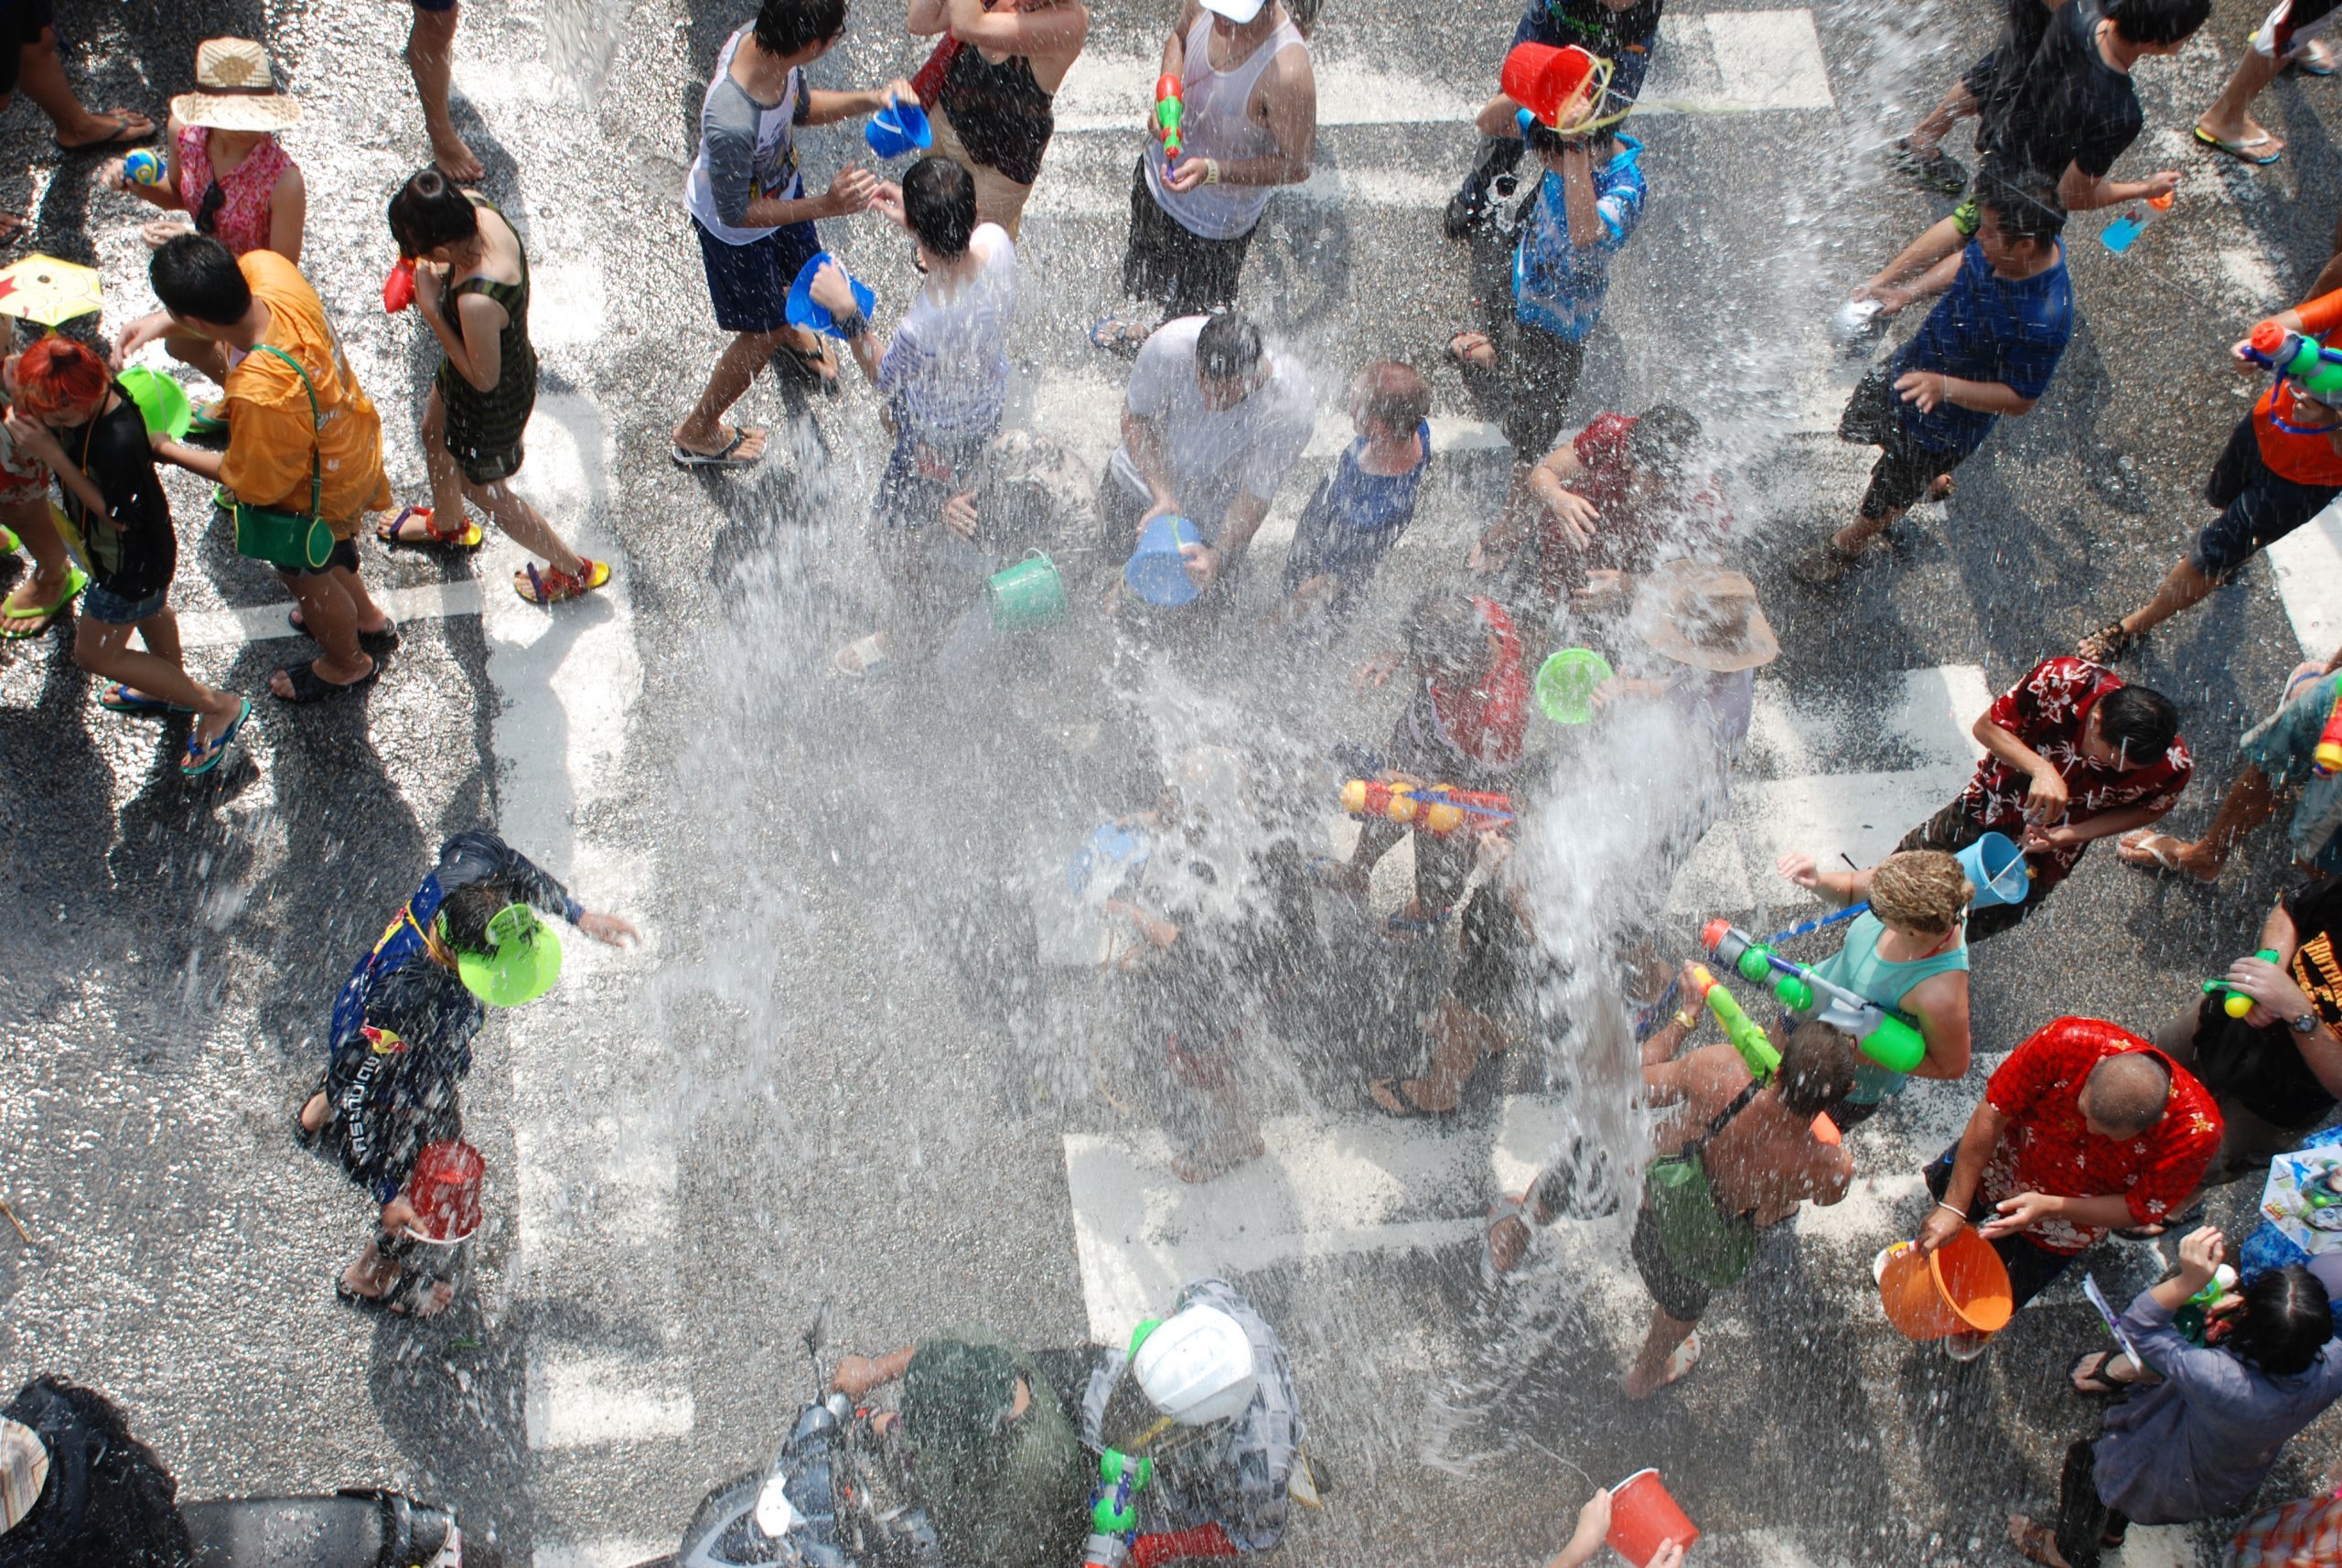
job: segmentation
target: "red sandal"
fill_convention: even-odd
[[[441,548],[469,552],[478,549],[484,541],[484,531],[467,516],[460,530],[443,532],[436,528],[433,508],[410,506],[403,508],[386,523],[378,524],[375,531],[378,538],[388,548]],[[421,519],[426,531],[423,538],[402,537],[402,531],[410,519]]]

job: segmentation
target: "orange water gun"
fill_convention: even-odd
[[[2329,778],[2342,772],[2342,686],[2337,686],[2334,703],[2314,750],[2311,769],[2315,778]]]
[[[395,314],[408,307],[415,295],[415,259],[403,255],[387,276],[382,289],[382,303],[386,313]]]
[[[1422,787],[1381,780],[1350,779],[1342,786],[1341,800],[1345,811],[1357,818],[1380,818],[1436,837],[1445,837],[1467,829],[1477,832],[1497,831],[1512,822],[1515,815],[1508,794],[1464,791],[1443,785]]]
[[[1176,162],[1183,151],[1181,126],[1184,116],[1183,83],[1176,74],[1166,72],[1158,78],[1155,91],[1155,117],[1164,144],[1166,160]]]

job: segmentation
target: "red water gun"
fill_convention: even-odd
[[[415,259],[403,255],[387,276],[382,290],[383,307],[387,313],[395,314],[408,307],[415,295]]]
[[[2342,686],[2337,686],[2335,700],[2314,751],[2311,769],[2315,778],[2329,778],[2342,772]]]
[[[1175,162],[1183,153],[1181,125],[1184,116],[1183,87],[1179,76],[1166,72],[1158,78],[1155,91],[1155,117],[1165,148],[1166,160]]]
[[[1344,810],[1353,817],[1377,817],[1442,838],[1465,830],[1481,832],[1497,831],[1512,822],[1515,815],[1508,794],[1463,791],[1444,785],[1425,787],[1380,780],[1351,779],[1345,783],[1340,795]]]

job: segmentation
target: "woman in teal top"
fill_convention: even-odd
[[[1843,1129],[1873,1116],[1886,1096],[1900,1092],[1908,1076],[1951,1080],[1966,1076],[1971,1058],[1968,966],[1964,920],[1973,888],[1954,856],[1932,850],[1896,853],[1870,869],[1844,872],[1821,870],[1810,854],[1787,854],[1778,865],[1782,875],[1841,906],[1868,899],[1871,908],[1853,918],[1842,949],[1813,969],[1819,976],[1882,1006],[1901,1010],[1915,1021],[1925,1043],[1925,1057],[1910,1075],[1891,1071],[1864,1057],[1858,1064],[1855,1088],[1831,1117]]]

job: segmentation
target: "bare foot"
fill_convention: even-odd
[[[2117,858],[2123,864],[2143,870],[2180,875],[2207,884],[2218,880],[2219,868],[2214,865],[2207,871],[2197,852],[2199,846],[2185,843],[2170,835],[2143,829],[2119,838],[2116,850]]]
[[[1266,1145],[1257,1134],[1243,1137],[1210,1141],[1174,1156],[1171,1162],[1173,1172],[1181,1181],[1193,1185],[1212,1181],[1238,1165],[1264,1154]]]
[[[2024,1556],[2048,1568],[2071,1568],[2057,1547],[2054,1530],[2023,1514],[2013,1514],[2008,1520],[2011,1541]]]
[[[455,1291],[449,1281],[433,1281],[427,1289],[401,1300],[386,1299],[398,1289],[400,1274],[394,1266],[386,1265],[381,1270],[370,1270],[361,1263],[353,1263],[341,1278],[344,1293],[395,1315],[420,1319],[433,1317],[451,1305]]]
[[[1532,1232],[1519,1210],[1526,1201],[1526,1194],[1509,1197],[1500,1215],[1488,1226],[1485,1243],[1488,1261],[1498,1274],[1507,1273],[1515,1267],[1530,1244]]]
[[[445,134],[432,135],[433,161],[445,176],[459,186],[478,185],[485,177],[485,167],[459,135],[450,131]]]
[[[327,1119],[328,1104],[325,1092],[321,1090],[311,1096],[304,1105],[299,1114],[299,1123],[306,1132],[315,1133],[321,1129]]]

